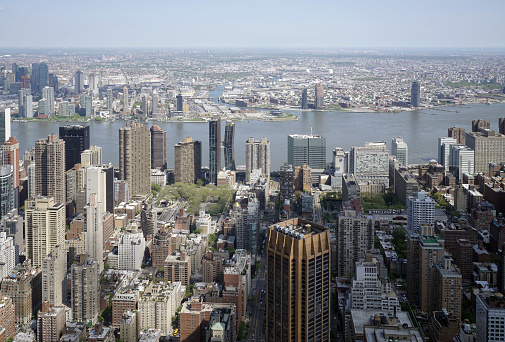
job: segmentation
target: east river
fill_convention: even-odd
[[[390,149],[392,136],[402,136],[408,145],[409,164],[423,163],[432,158],[437,158],[437,137],[447,136],[447,128],[454,126],[464,127],[466,131],[471,131],[471,121],[476,118],[490,121],[492,129],[498,130],[498,117],[505,117],[505,103],[491,105],[473,104],[462,107],[441,107],[444,111],[431,109],[418,111],[394,113],[364,113],[338,112],[286,111],[301,117],[298,121],[273,122],[252,120],[235,123],[235,157],[237,165],[245,165],[245,142],[250,137],[256,138],[267,137],[270,142],[271,160],[271,170],[277,170],[287,159],[287,134],[310,134],[312,128],[312,133],[326,137],[327,155],[327,162],[331,161],[333,148],[338,147],[350,150],[351,146],[363,146],[364,142],[385,141]],[[149,122],[149,126],[155,124],[167,131],[168,167],[174,167],[174,145],[188,136],[202,141],[202,165],[208,165],[208,123]],[[113,122],[95,122],[77,123],[90,126],[91,144],[101,146],[103,150],[103,162],[118,165],[118,151],[119,129],[126,123],[120,120]],[[45,138],[52,133],[58,134],[58,127],[70,123],[42,121],[30,121],[26,123],[12,122],[12,135],[19,139],[21,159],[24,151],[33,146],[35,141],[40,138]],[[221,134],[223,139],[225,122],[223,119]],[[222,162],[224,166],[224,156]]]

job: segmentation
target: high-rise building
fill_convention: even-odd
[[[387,186],[389,183],[389,153],[385,142],[365,142],[364,147],[352,147],[349,156],[349,173],[353,173],[358,182],[371,182],[377,184],[383,184]]]
[[[119,130],[119,163],[120,179],[128,182],[131,196],[143,196],[150,192],[151,188],[150,178],[151,154],[151,138],[149,129],[143,124],[131,122],[127,124]]]
[[[400,165],[404,167],[408,167],[408,147],[402,137],[395,137],[392,139],[392,143],[391,154],[394,155],[400,164]]]
[[[447,169],[449,168],[450,158],[450,153],[451,145],[457,144],[457,142],[456,138],[446,137],[439,137],[438,140],[438,163],[445,166],[446,170]]]
[[[0,144],[0,164],[7,165],[11,165],[12,169],[13,204],[15,208],[19,208],[19,186],[20,182],[19,177],[20,170],[19,161],[19,143],[15,137],[10,137],[2,144]]]
[[[80,162],[83,167],[96,166],[97,166],[102,164],[102,148],[98,146],[94,145],[91,145],[88,149],[81,152],[80,159],[81,157]]]
[[[486,120],[480,119],[475,119],[477,120],[472,120],[472,132],[478,132],[482,129],[490,129],[490,122]]]
[[[10,108],[2,107],[0,107],[0,145],[2,144],[10,138],[11,134],[11,123],[10,112]]]
[[[225,169],[233,171],[235,170],[235,164],[234,145],[235,127],[235,123],[231,121],[227,121],[225,126],[224,147],[225,165]]]
[[[149,104],[148,95],[146,94],[144,94],[142,98],[142,114],[145,118],[146,117],[149,115]]]
[[[491,162],[498,163],[505,162],[505,135],[501,134],[489,129],[483,129],[479,132],[474,132],[466,133],[465,144],[474,151],[474,172],[477,173],[481,172],[487,175],[489,174],[489,165]]]
[[[77,257],[78,261],[71,266],[71,286],[72,290],[71,305],[74,320],[83,322],[96,321],[100,310],[99,291],[98,265],[93,259],[89,258],[87,254],[82,254]]]
[[[90,147],[90,126],[74,125],[67,125],[65,126],[59,126],[59,138],[65,142],[65,170],[69,170],[76,164],[80,163],[81,159],[81,154],[84,150],[88,150]]]
[[[67,292],[67,281],[66,277],[67,271],[67,254],[64,249],[64,245],[56,245],[50,253],[42,260],[42,300],[47,301],[54,306],[59,306],[66,302]]]
[[[84,90],[84,75],[82,71],[79,70],[75,72],[74,79],[74,90],[75,94],[79,94],[83,92]]]
[[[152,100],[151,113],[156,113],[159,109],[159,95],[157,93],[153,93]]]
[[[14,189],[13,186],[13,176],[12,167],[9,165],[0,166],[0,219],[13,209],[14,205],[13,194]]]
[[[15,308],[12,298],[5,296],[0,297],[0,326],[5,329],[1,336],[4,341],[7,341],[14,338],[16,333],[15,318]]]
[[[164,169],[167,167],[167,132],[163,130],[157,125],[153,125],[150,129],[151,139],[151,169],[159,168]]]
[[[30,79],[32,92],[35,92],[39,90],[39,63],[32,63],[32,72],[31,77]]]
[[[123,232],[119,235],[118,248],[118,269],[123,270],[140,270],[145,250],[145,240],[142,232],[138,230],[136,223],[132,223],[130,228]]]
[[[41,62],[38,67],[38,91],[41,92],[45,87],[49,85],[49,76],[48,67],[46,63],[45,62]]]
[[[109,115],[113,115],[113,95],[112,88],[108,88],[107,91],[107,110],[109,113]]]
[[[90,117],[93,113],[92,99],[93,99],[91,95],[87,94],[82,94],[80,98],[80,114],[87,117]]]
[[[34,266],[38,267],[42,266],[43,261],[49,253],[53,251],[56,245],[64,246],[65,238],[65,206],[63,202],[55,203],[54,197],[38,197],[33,200],[27,200],[25,203],[25,232],[27,251],[27,259],[31,259]]]
[[[62,332],[65,327],[66,317],[66,311],[64,306],[55,306],[51,305],[48,301],[42,301],[42,308],[37,314],[37,341],[44,342],[48,342],[59,341],[61,337]]]
[[[298,166],[307,165],[313,169],[324,169],[326,166],[326,138],[315,135],[301,135],[295,134],[293,135],[288,135],[288,164],[290,164],[294,167]]]
[[[65,166],[65,141],[58,138],[55,134],[51,134],[47,139],[40,139],[35,142],[35,193],[38,195],[53,197],[56,202],[61,203],[65,203],[66,197]]]
[[[176,97],[176,111],[179,112],[183,112],[183,99],[182,94],[178,94]]]
[[[316,84],[315,89],[315,99],[314,108],[316,109],[320,109],[324,108],[324,89],[322,85],[320,84]]]
[[[18,246],[14,245],[14,239],[12,236],[11,232],[2,231],[0,234],[0,260],[2,261],[0,264],[0,275],[1,279],[10,276],[12,271],[16,265],[16,251],[18,248]],[[7,236],[8,232],[10,236]]]
[[[221,120],[219,116],[215,116],[212,120],[209,121],[209,183],[217,185],[217,175],[221,168]]]
[[[451,145],[450,154],[449,171],[453,173],[456,178],[459,182],[463,182],[463,174],[465,173],[474,174],[474,158],[475,160],[474,152],[472,149],[462,144],[455,144]]]
[[[279,194],[281,202],[281,206],[285,200],[291,200],[293,196],[294,190],[294,171],[292,165],[286,163],[280,166],[280,175]]]
[[[50,116],[55,114],[55,108],[54,103],[55,105],[54,92],[54,88],[52,87],[47,86],[43,88],[42,89],[42,98],[46,100],[46,113],[49,117]]]
[[[128,90],[127,86],[124,86],[123,89],[123,112],[125,115],[130,113],[129,108],[129,97]]]
[[[333,164],[335,172],[341,175],[348,172],[348,152],[343,151],[343,148],[337,147],[333,150]]]
[[[270,144],[266,137],[262,137],[260,141],[256,141],[251,136],[246,142],[246,183],[250,184],[251,176],[251,172],[256,169],[259,169],[262,177],[269,178],[270,176]]]
[[[455,138],[458,144],[465,144],[465,137],[466,133],[464,128],[456,126],[454,127],[450,127],[448,130],[448,137],[453,138]]]
[[[97,94],[98,92],[98,79],[94,73],[90,73],[88,77],[88,86],[91,91],[93,94]]]
[[[415,233],[419,233],[419,229],[422,224],[428,224],[430,225],[434,223],[435,205],[435,201],[430,197],[426,195],[426,193],[421,191],[417,193],[417,196],[409,197],[408,202],[408,215],[407,230]]]
[[[157,233],[158,229],[157,228],[157,210],[153,205],[148,203],[144,203],[141,213],[141,228],[143,233],[145,237],[152,236]]]
[[[84,206],[85,224],[85,250],[88,254],[90,258],[94,260],[97,264],[97,268],[99,273],[103,270],[103,216],[104,212],[103,208],[104,204],[99,201],[97,194],[93,193],[88,197],[88,204]]]
[[[317,224],[299,218],[295,218],[269,227],[267,240],[266,297],[266,341],[330,341],[330,255],[331,251],[329,230]]]
[[[304,88],[302,92],[301,105],[301,109],[308,109],[308,93],[307,88]]]
[[[33,102],[32,104],[33,98],[29,89],[20,89],[18,92],[18,115],[24,118],[29,118],[33,117]]]
[[[176,143],[174,152],[175,156],[175,182],[192,183],[196,182],[197,180],[201,178],[201,142],[193,140],[191,137],[186,137],[183,142]]]
[[[499,118],[499,133],[505,135],[505,117],[501,117],[503,118]]]
[[[418,81],[414,81],[412,84],[411,89],[411,105],[414,107],[419,107],[421,102],[420,96],[421,94],[421,89],[420,84]]]
[[[475,341],[479,342],[500,341],[505,333],[505,301],[502,293],[485,292],[477,295],[476,300],[476,330]]]

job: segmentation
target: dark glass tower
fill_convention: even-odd
[[[304,109],[308,109],[308,92],[306,88],[304,90],[303,88],[301,103],[301,108]]]
[[[226,170],[235,170],[234,147],[234,141],[235,125],[232,121],[227,121],[225,128],[224,146],[225,160],[225,166]]]
[[[164,170],[167,166],[167,132],[163,130],[157,125],[153,125],[150,129],[151,139],[151,169],[159,168]]]
[[[65,170],[68,170],[81,161],[80,154],[85,150],[90,149],[90,131],[89,126],[75,125],[69,125],[65,126],[61,126],[59,129],[59,138],[65,141]]]
[[[217,184],[217,176],[221,166],[221,120],[219,116],[215,117],[209,121],[209,182],[212,184]]]
[[[316,84],[315,89],[315,101],[314,106],[316,109],[320,109],[324,107],[324,89],[322,85],[320,84]]]
[[[49,73],[47,64],[45,62],[41,62],[39,65],[38,70],[38,89],[40,93],[44,87],[48,86]]]
[[[181,112],[183,111],[183,98],[181,94],[180,94],[176,96],[176,111]]]
[[[412,84],[411,93],[411,105],[414,107],[419,107],[420,105],[420,84],[418,81],[414,81]]]

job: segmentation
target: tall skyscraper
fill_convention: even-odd
[[[84,90],[84,75],[82,71],[79,70],[75,72],[74,79],[74,90],[75,94],[79,94],[83,92]]]
[[[235,127],[235,123],[231,121],[227,121],[225,128],[224,146],[225,162],[225,169],[234,171],[235,169],[234,143]]]
[[[85,234],[85,250],[93,260],[97,262],[98,275],[103,269],[103,222],[104,204],[98,201],[99,200],[97,194],[91,194],[88,199],[88,204],[84,206],[85,222],[86,229]]]
[[[112,88],[108,88],[107,91],[107,110],[109,113],[109,115],[112,115],[113,113],[113,97]]]
[[[415,233],[419,233],[419,229],[422,224],[432,225],[434,222],[435,205],[435,201],[425,193],[421,191],[422,192],[418,192],[416,197],[413,196],[408,198],[408,209],[407,213],[408,215],[407,230]]]
[[[301,135],[295,134],[293,135],[288,135],[288,164],[290,164],[294,167],[298,166],[307,165],[313,169],[324,169],[326,166],[326,138],[316,135]]]
[[[9,211],[13,209],[14,205],[13,194],[13,175],[12,168],[9,164],[4,166],[0,166],[0,218],[6,215]]]
[[[150,129],[151,141],[151,169],[159,168],[166,169],[167,165],[167,132],[163,130],[157,125],[153,125]]]
[[[65,126],[59,126],[59,138],[65,142],[65,170],[69,170],[76,164],[80,163],[81,154],[84,150],[88,150],[90,147],[90,126],[74,125],[69,125]]]
[[[455,138],[458,144],[465,144],[465,137],[466,133],[464,128],[456,126],[448,129],[448,137],[453,138]]]
[[[450,161],[450,151],[451,145],[453,145],[457,143],[457,142],[456,138],[443,137],[439,137],[438,140],[438,148],[439,146],[438,155],[438,163],[445,166],[446,170],[448,170]]]
[[[92,100],[93,100],[92,96],[87,94],[82,94],[80,100],[80,106],[81,108],[80,115],[85,115],[83,116],[90,117],[93,113]]]
[[[19,143],[15,137],[11,137],[1,145],[0,143],[0,156],[4,155],[3,156],[3,165],[9,165],[12,167],[13,177],[13,204],[15,208],[19,208],[19,183],[20,185],[19,174],[20,169],[19,162]],[[0,160],[0,165],[2,162]]]
[[[150,176],[151,156],[151,138],[149,129],[143,124],[131,122],[127,124],[119,130],[119,163],[120,179],[128,182],[131,196],[143,196],[150,192],[151,188]]]
[[[474,151],[475,160],[474,163],[474,172],[476,173],[481,172],[485,174],[489,174],[489,163],[493,162],[498,163],[505,161],[505,135],[501,134],[489,129],[486,129],[480,132],[467,132],[465,139],[465,144]]]
[[[146,94],[144,94],[142,98],[143,99],[142,104],[142,113],[144,117],[147,117],[149,114],[149,104],[148,95]]]
[[[42,89],[42,96],[46,101],[46,105],[47,105],[46,109],[46,113],[49,117],[50,116],[55,114],[55,109],[54,88],[47,86],[43,88]]]
[[[195,141],[190,137],[186,137],[183,142],[176,143],[174,152],[175,156],[175,182],[193,183],[200,179],[201,179],[201,159],[202,154],[200,141]]]
[[[35,191],[36,195],[48,196],[53,197],[56,202],[65,203],[66,197],[65,166],[65,144],[64,140],[58,138],[55,134],[51,134],[47,139],[40,139],[35,142]]]
[[[490,122],[486,120],[480,119],[475,119],[477,120],[472,120],[472,132],[479,132],[480,129],[490,129]]]
[[[395,156],[396,156],[396,158],[400,163],[400,165],[404,167],[408,167],[408,147],[406,143],[404,141],[402,137],[394,137],[392,140],[392,145],[391,154]]]
[[[93,94],[97,94],[98,92],[98,79],[94,73],[90,73],[88,77],[88,86],[91,91]]]
[[[127,86],[124,86],[123,89],[123,112],[124,114],[128,114],[130,113],[129,108],[129,97],[128,90]]]
[[[63,245],[56,245],[53,249],[42,261],[42,301],[47,301],[54,306],[59,306],[66,302],[67,292],[67,281],[66,277],[67,269],[67,255]]]
[[[505,136],[505,117],[501,117],[503,118],[499,118],[499,132],[500,134],[504,134]]]
[[[455,144],[451,145],[450,156],[449,171],[452,172],[458,181],[462,182],[464,173],[474,174],[474,160],[475,158],[473,150],[465,145],[461,144]]]
[[[54,197],[38,197],[33,200],[27,200],[25,203],[25,232],[27,251],[27,259],[31,259],[34,266],[41,267],[46,256],[54,250],[55,246],[63,246],[65,239],[65,204],[61,202],[55,203]]]
[[[95,321],[98,317],[100,307],[99,300],[99,288],[98,267],[97,263],[86,254],[81,254],[77,257],[78,261],[71,266],[71,290],[72,288],[71,306],[74,320],[86,322],[91,321]]]
[[[421,102],[420,97],[421,93],[420,84],[418,81],[414,81],[412,84],[411,89],[411,105],[414,107],[419,107]]]
[[[42,61],[39,65],[38,70],[38,91],[41,92],[44,87],[48,86],[49,80],[49,76],[48,67],[46,63]]]
[[[10,138],[11,134],[11,123],[10,112],[10,108],[2,107],[0,107],[0,145],[2,144]]]
[[[24,118],[29,118],[33,117],[33,104],[32,102],[33,98],[31,94],[29,89],[22,89],[18,91],[18,115]]]
[[[285,200],[291,200],[293,196],[294,190],[294,184],[293,186],[294,178],[294,171],[292,165],[285,163],[280,167],[280,177],[279,194],[281,201],[281,206]]]
[[[301,109],[308,109],[308,92],[306,88],[304,88],[302,92],[301,105]]]
[[[32,63],[32,72],[31,77],[30,79],[32,92],[35,92],[39,90],[39,63]]]
[[[182,94],[178,94],[176,97],[176,111],[178,112],[182,112],[183,110],[183,99]]]
[[[329,230],[317,224],[297,218],[269,226],[267,239],[266,314],[266,341],[330,341],[330,255],[331,251]]]
[[[360,147],[352,146],[349,156],[349,173],[353,173],[358,182],[371,182],[377,184],[383,184],[388,186],[389,182],[389,154],[386,142],[365,142],[364,147],[358,146]]]
[[[217,175],[221,168],[221,120],[219,116],[215,116],[212,120],[209,121],[209,183],[217,185]]]
[[[320,84],[316,84],[315,89],[315,101],[314,105],[315,109],[320,109],[324,108],[324,89],[322,85]]]
[[[251,172],[256,169],[261,169],[261,176],[268,178],[270,177],[270,144],[267,138],[263,138],[259,141],[255,141],[251,136],[246,142],[246,183],[249,183],[251,179]]]

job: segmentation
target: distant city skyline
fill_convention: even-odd
[[[131,0],[99,2],[95,0],[75,4],[70,8],[67,3],[60,0],[46,2],[5,0],[0,2],[0,30],[10,33],[2,37],[2,47],[33,48],[133,47],[154,48],[227,47],[231,48],[250,47],[282,48],[297,47],[304,48],[373,47],[504,48],[505,43],[501,36],[505,26],[502,16],[505,11],[505,2],[497,0],[471,1],[441,1],[427,0],[422,3],[387,0],[379,2],[364,0],[359,2],[318,0],[310,3],[310,11],[306,1],[270,1],[238,2],[229,0],[210,2],[199,1],[191,2],[154,1],[141,5]]]

